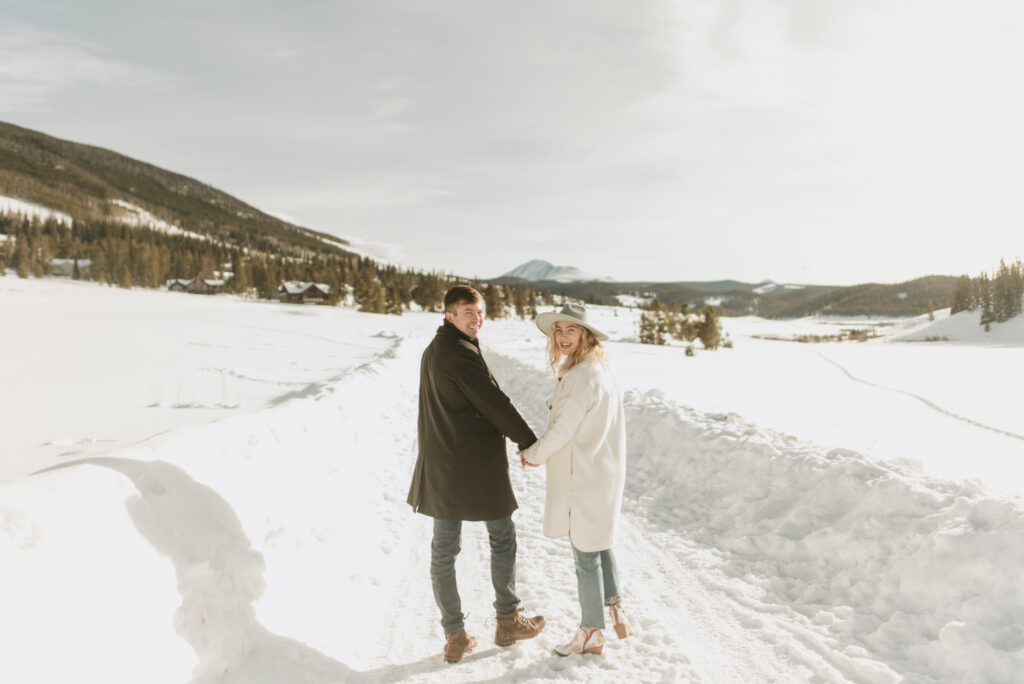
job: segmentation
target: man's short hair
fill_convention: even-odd
[[[482,295],[475,289],[468,285],[460,284],[454,286],[448,290],[444,298],[444,308],[446,312],[451,312],[460,304],[465,303],[472,304],[483,301]]]

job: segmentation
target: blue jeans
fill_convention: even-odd
[[[583,552],[573,546],[578,586],[578,592],[582,615],[581,626],[587,629],[605,627],[603,607],[614,605],[620,602],[616,565],[611,549],[594,552]]]
[[[442,617],[441,622],[446,634],[457,633],[464,629],[464,621],[455,573],[455,560],[461,549],[461,537],[462,521],[454,521],[434,519],[433,538],[431,548],[431,577],[434,596]],[[515,565],[517,549],[515,528],[512,518],[509,516],[498,520],[485,522],[489,538],[491,553],[491,577],[496,597],[493,606],[499,615],[513,614],[520,602],[515,592]]]

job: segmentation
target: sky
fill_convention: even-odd
[[[412,267],[490,279],[536,258],[618,280],[736,280],[828,284],[897,282],[931,274],[977,274],[1024,253],[1024,90],[1018,86],[1024,63],[1024,5],[1014,0],[707,0],[622,2],[614,0],[435,0],[422,2],[321,0],[183,0],[171,3],[148,0],[4,0],[0,20],[0,119],[62,138],[106,148],[187,175],[300,225],[349,238],[359,248]]]

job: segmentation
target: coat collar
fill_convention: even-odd
[[[457,340],[463,340],[472,344],[479,349],[479,343],[478,339],[471,338],[460,330],[445,318],[442,325],[438,328],[437,333],[439,335],[453,338]]]

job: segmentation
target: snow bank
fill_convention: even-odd
[[[0,662],[0,680],[7,682],[187,682],[196,656],[174,632],[174,615],[181,598],[176,590],[173,568],[135,527],[125,505],[136,500],[137,491],[130,480],[109,469],[85,466],[0,484],[0,640],[5,654]]]
[[[852,649],[861,647],[914,681],[1010,682],[1024,670],[1024,588],[1018,575],[1024,564],[1024,511],[1013,502],[983,495],[969,486],[927,479],[890,464],[873,462],[854,452],[823,449],[750,425],[731,415],[707,415],[666,403],[657,393],[633,394],[628,399],[630,467],[626,496],[649,518],[717,550],[726,573],[761,588],[760,603],[787,605]]]

